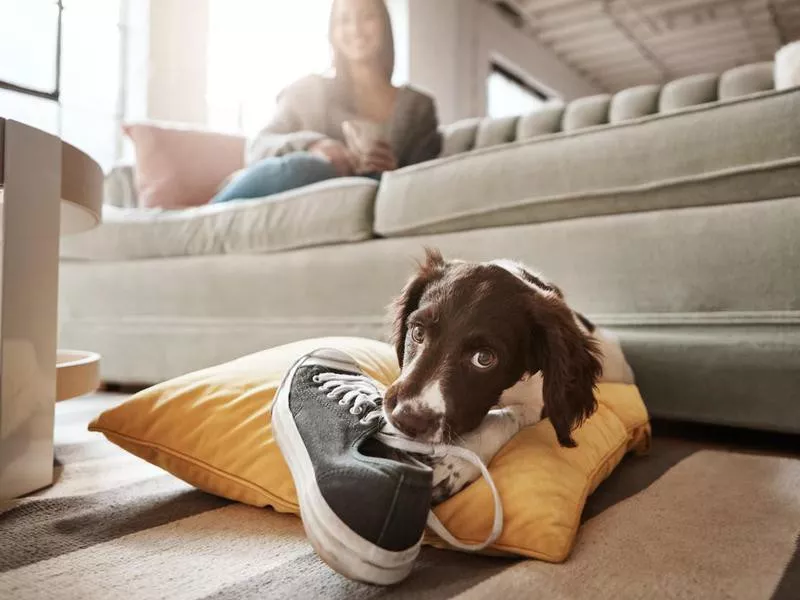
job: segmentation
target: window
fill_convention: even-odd
[[[330,4],[327,0],[292,0],[288,2],[257,0],[210,0],[207,90],[208,124],[214,129],[235,132],[254,133],[267,122],[274,112],[276,97],[283,88],[306,74],[325,71],[331,64],[327,30]]]
[[[134,7],[142,8],[145,0],[0,0],[0,115],[24,122],[58,136],[89,154],[107,170],[122,154],[122,135],[119,126],[124,113],[124,75],[125,71],[123,46],[131,32],[126,25],[129,13]]]
[[[487,83],[487,108],[488,116],[495,118],[521,115],[535,111],[547,102],[548,98],[545,94],[509,70],[495,63],[492,67]]]
[[[59,91],[59,60],[58,60],[62,10],[60,3],[52,0],[28,0],[22,3],[14,0],[0,0],[0,57],[4,57],[0,63],[0,85],[3,89],[14,90],[46,99],[58,100]]]

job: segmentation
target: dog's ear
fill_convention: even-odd
[[[521,263],[515,263],[518,265],[521,276],[524,281],[538,290],[544,293],[554,293],[559,299],[564,300],[564,293],[554,284],[546,280],[541,276],[535,273]]]
[[[440,252],[435,249],[425,248],[425,261],[419,263],[416,275],[409,280],[398,297],[392,303],[390,310],[393,323],[392,340],[397,356],[400,367],[403,367],[404,357],[405,341],[407,333],[407,321],[410,314],[418,308],[420,300],[425,290],[431,282],[441,277],[444,272],[446,264]]]
[[[552,292],[562,300],[564,299],[564,295],[560,288],[551,282],[547,281],[540,276],[534,273],[524,265],[519,264],[522,279],[527,283],[537,289],[545,293]],[[590,320],[580,313],[574,312],[575,316],[586,330],[592,333],[596,330],[596,326]]]
[[[577,446],[570,433],[596,410],[597,404],[594,394],[594,388],[602,372],[599,347],[595,341],[578,326],[575,315],[557,293],[544,294],[536,292],[530,295],[531,342],[528,369],[531,374],[541,370],[543,382],[544,416],[549,417],[561,446],[572,447]]]

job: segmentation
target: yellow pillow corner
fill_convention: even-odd
[[[638,389],[635,385],[602,383],[597,388],[598,409],[574,435],[578,447],[565,449],[558,444],[554,429],[547,419],[520,432],[498,453],[489,466],[503,503],[505,520],[503,532],[491,549],[552,562],[563,562],[569,555],[575,542],[583,508],[588,497],[609,475],[629,451],[644,453],[649,448],[650,436],[649,418]],[[476,543],[486,538],[491,529],[493,515],[491,493],[485,481],[478,480],[436,508],[435,513],[462,541]],[[426,540],[437,547],[448,547],[445,543],[430,534]]]
[[[283,374],[300,357],[319,347],[332,347],[348,352],[371,377],[388,386],[400,373],[392,346],[375,340],[342,337],[307,340],[274,348],[156,385],[137,394],[124,403],[100,414],[88,427],[105,435],[109,441],[206,492],[258,507],[270,506],[281,512],[299,513],[292,479],[270,430],[270,404]],[[502,498],[505,520],[503,533],[488,553],[511,553],[558,563],[566,559],[573,548],[585,500],[619,463],[627,452],[646,453],[650,440],[649,418],[638,389],[634,385],[602,383],[597,388],[598,410],[574,435],[579,447],[570,449],[560,447],[548,419],[520,432],[496,455],[489,468]],[[493,501],[486,483],[480,479],[434,509],[437,515],[456,537],[469,543],[484,540],[491,527]],[[426,535],[425,543],[445,547],[434,535]]]

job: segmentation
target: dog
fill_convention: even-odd
[[[480,263],[455,260],[445,261],[438,250],[426,249],[426,259],[390,307],[393,324],[392,340],[401,369],[398,379],[386,390],[383,406],[386,422],[406,436],[428,443],[456,443],[475,451],[486,463],[518,430],[549,417],[560,445],[574,448],[573,430],[597,410],[594,388],[600,380],[633,383],[633,374],[615,337],[595,327],[588,319],[568,306],[560,289],[520,263],[507,260]],[[443,500],[477,477],[477,470],[456,459],[434,465],[435,499]]]

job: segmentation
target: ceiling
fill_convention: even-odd
[[[738,65],[773,59],[775,51],[785,43],[800,38],[800,0],[486,0],[491,2],[518,26],[553,50],[560,58],[600,88],[610,92],[640,84],[664,82],[687,75],[706,72],[719,72]]]

